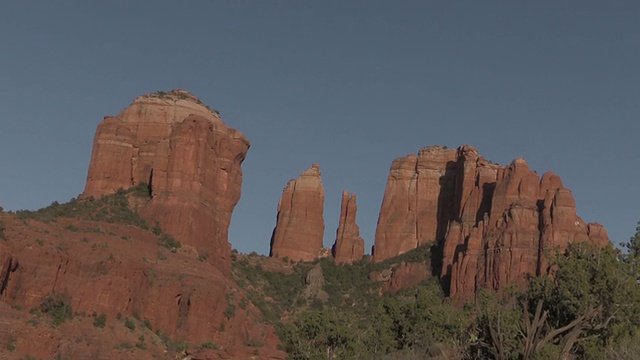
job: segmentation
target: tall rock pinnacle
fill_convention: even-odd
[[[232,211],[241,195],[242,171],[241,166],[250,145],[248,139],[240,132],[225,125],[219,115],[187,91],[175,90],[166,93],[160,92],[141,96],[135,99],[132,104],[115,117],[106,117],[98,127],[94,140],[92,156],[83,197],[106,195],[144,183],[149,185],[151,200],[140,210],[143,215],[160,223],[163,229],[183,243],[193,245],[201,253],[224,261],[216,261],[224,272],[228,272],[230,255],[228,232]]]
[[[323,212],[325,192],[322,182],[320,169],[316,163],[311,168],[303,171],[297,179],[290,180],[285,187],[278,205],[277,223],[272,236],[271,243],[270,256],[282,258],[286,257],[295,261],[311,261],[318,258],[323,247],[324,225]]]
[[[358,225],[356,223],[356,217],[357,207],[355,194],[351,195],[345,190],[342,194],[341,210],[339,224],[336,236],[336,240],[333,246],[332,250],[336,263],[352,263],[361,259],[364,255],[364,240],[360,237]]]

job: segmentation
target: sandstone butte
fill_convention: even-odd
[[[575,202],[570,190],[566,189],[557,175],[547,172],[541,178],[529,168],[525,160],[517,159],[505,167],[486,161],[472,146],[462,146],[455,150],[437,146],[422,148],[417,155],[412,154],[394,160],[391,166],[380,212],[373,251],[373,261],[381,261],[401,254],[426,244],[439,244],[436,256],[441,262],[441,267],[433,270],[440,273],[443,286],[452,298],[469,299],[480,287],[498,291],[512,282],[521,286],[526,283],[526,274],[538,275],[548,271],[548,260],[545,256],[545,251],[564,250],[570,242],[590,242],[604,247],[609,241],[604,227],[596,223],[586,224],[576,213]]]
[[[340,264],[350,264],[363,258],[364,254],[364,240],[360,237],[359,230],[356,220],[357,207],[355,194],[350,195],[345,189],[342,194],[340,218],[335,242],[332,248],[332,254],[336,262]]]
[[[83,200],[87,201],[144,183],[149,184],[149,196],[133,202],[151,225],[156,220],[164,230],[184,244],[176,253],[158,246],[159,236],[151,231],[127,224],[101,222],[65,217],[47,223],[0,212],[5,240],[0,243],[0,313],[0,341],[7,343],[15,338],[16,358],[29,354],[38,358],[117,359],[133,359],[139,356],[118,346],[122,343],[134,344],[144,335],[149,356],[163,358],[164,345],[154,332],[161,333],[174,340],[186,339],[193,344],[214,342],[221,347],[196,356],[203,359],[251,358],[256,349],[245,344],[257,341],[264,344],[258,358],[283,359],[285,354],[276,349],[278,339],[274,328],[261,322],[259,311],[252,304],[230,316],[228,309],[248,300],[245,292],[230,279],[230,247],[227,236],[231,212],[239,198],[242,178],[241,164],[250,144],[243,134],[226,126],[219,116],[186,91],[142,95],[116,117],[106,117],[97,130]],[[37,309],[47,296],[62,296],[77,315],[55,329],[43,323],[27,323],[34,316],[18,309]],[[106,314],[106,326],[100,333],[92,323],[91,314]],[[135,331],[123,327],[124,318],[139,319]]]
[[[141,96],[135,99],[132,104],[115,117],[107,116],[99,125],[95,135],[90,165],[83,197],[98,197],[114,193],[120,188],[127,189],[144,182],[149,185],[151,200],[138,210],[148,219],[159,222],[163,230],[172,235],[182,243],[194,246],[200,254],[215,259],[214,263],[226,275],[230,271],[230,246],[228,242],[228,230],[233,210],[241,195],[242,171],[241,166],[250,145],[249,140],[240,132],[225,125],[219,115],[186,90],[174,90],[168,93],[160,92]]]
[[[277,208],[277,220],[271,239],[270,256],[298,261],[313,261],[321,256],[323,249],[324,223],[323,213],[325,193],[318,164],[313,164],[312,167],[302,172],[298,178],[290,180],[285,187]]]

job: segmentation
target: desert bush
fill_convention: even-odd
[[[165,233],[164,233],[159,237],[158,244],[158,245],[169,249],[172,250],[180,248],[182,244],[171,236]]]
[[[51,317],[53,321],[53,325],[57,326],[63,323],[67,320],[72,319],[73,315],[72,307],[68,302],[63,295],[59,294],[54,294],[54,295],[45,297],[42,301],[40,305],[40,311],[45,314]]]
[[[100,328],[104,328],[106,323],[106,314],[103,313],[98,316],[94,313],[94,318],[93,325],[96,327]]]
[[[136,325],[135,324],[132,320],[127,317],[126,319],[125,317],[125,322],[124,324],[129,330],[134,331],[136,329]]]

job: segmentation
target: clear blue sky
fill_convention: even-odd
[[[187,89],[220,112],[227,124],[245,133],[252,143],[244,168],[243,194],[232,221],[230,242],[241,251],[267,253],[279,198],[285,183],[315,162],[320,164],[326,191],[325,216],[325,246],[334,242],[342,189],[358,194],[358,221],[368,249],[372,244],[390,161],[427,145],[475,145],[487,159],[506,165],[515,157],[524,157],[539,174],[549,170],[559,174],[575,196],[579,214],[586,220],[604,223],[613,241],[627,241],[640,217],[640,3],[636,1],[218,1],[39,1],[5,0],[0,3],[0,205],[9,210],[34,209],[76,196],[83,191],[95,128],[105,115],[115,115],[139,94],[176,88]]]

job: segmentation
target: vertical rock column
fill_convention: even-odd
[[[271,240],[270,256],[282,258],[286,257],[295,261],[313,261],[319,257],[323,247],[324,225],[323,212],[325,193],[321,177],[321,173],[318,165],[313,163],[312,167],[302,172],[298,178],[290,180],[285,187],[278,205],[277,221]]]
[[[342,194],[341,211],[338,229],[337,228],[336,240],[332,248],[332,252],[336,262],[349,264],[359,260],[364,256],[364,240],[360,237],[358,225],[356,223],[356,217],[357,207],[355,194],[351,195],[345,190]]]

